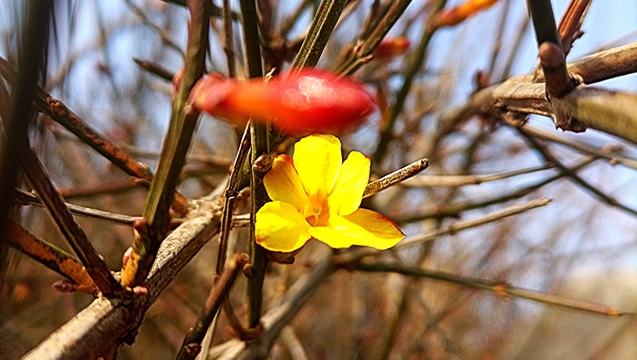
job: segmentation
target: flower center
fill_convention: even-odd
[[[306,220],[312,227],[317,226],[323,226],[327,225],[329,218],[329,209],[328,205],[327,196],[318,193],[308,197],[308,201],[305,205],[303,212],[303,214]]]

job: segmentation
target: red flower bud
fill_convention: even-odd
[[[217,74],[206,76],[196,84],[191,93],[190,101],[195,108],[223,118],[233,123],[245,124],[249,117],[257,121],[270,121],[274,127],[285,133],[298,135],[318,132],[322,133],[339,132],[350,129],[366,118],[374,109],[374,100],[361,84],[347,78],[343,78],[324,70],[306,68],[297,73],[282,74],[273,78],[267,84],[261,79],[253,79],[243,82],[225,78]]]
[[[389,37],[382,40],[378,46],[374,49],[373,54],[375,59],[382,60],[387,60],[399,55],[404,54],[409,48],[411,44],[409,40],[405,37]]]
[[[433,28],[438,28],[446,26],[451,26],[456,25],[473,15],[483,10],[488,8],[497,2],[499,0],[466,0],[465,2],[458,6],[439,12],[436,17],[432,21]]]
[[[179,92],[179,88],[181,84],[181,82],[183,78],[183,68],[179,70],[173,75],[172,82],[173,87],[172,88],[173,96],[177,94]]]

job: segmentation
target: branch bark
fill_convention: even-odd
[[[534,114],[552,117],[556,120],[556,127],[577,132],[590,128],[606,132],[637,144],[637,113],[633,111],[637,106],[637,96],[588,87],[581,86],[560,99],[546,99],[544,77],[530,74],[509,79],[504,82],[484,89],[474,94],[467,103],[444,116],[441,120],[443,126],[442,135],[447,134],[472,117],[478,115],[493,115],[503,111],[510,111],[525,114]],[[585,57],[566,66],[571,76],[579,77],[584,85],[632,73],[637,72],[637,42]],[[597,105],[605,101],[607,106],[602,107]],[[608,106],[609,101],[616,105]]]
[[[149,294],[143,295],[131,295],[127,297],[110,299],[99,297],[72,319],[49,336],[22,359],[28,360],[59,359],[71,360],[94,359],[108,349],[123,343],[132,343],[135,333],[147,310],[177,274],[219,230],[221,211],[214,201],[206,202],[200,201],[194,203],[186,221],[163,241],[154,264],[146,281]]]

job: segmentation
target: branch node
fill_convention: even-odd
[[[578,85],[575,80],[570,77],[567,71],[564,53],[559,45],[549,41],[545,41],[540,45],[538,50],[540,62],[544,72],[545,77],[546,89],[549,99],[561,98],[569,93]]]

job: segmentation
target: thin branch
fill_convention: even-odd
[[[152,176],[152,174],[147,165],[138,162],[133,159],[118,147],[96,131],[82,119],[70,110],[65,104],[46,93],[42,88],[38,87],[35,91],[34,103],[37,109],[48,116],[71,132],[96,151],[110,161],[129,175],[150,180]],[[5,78],[11,83],[15,81],[17,75],[11,69],[9,65],[4,59],[0,58],[0,71]]]
[[[379,23],[373,27],[372,33],[366,39],[359,38],[352,51],[347,54],[348,56],[335,68],[337,73],[352,74],[365,63],[370,61],[372,53],[403,13],[411,2],[411,0],[399,0],[392,3],[391,7]],[[373,11],[370,16],[374,15]],[[362,36],[366,35],[363,32]]]
[[[216,265],[216,271],[219,275],[224,267],[228,249],[228,240],[232,225],[234,209],[234,204],[239,190],[239,185],[246,161],[250,152],[250,125],[245,128],[237,153],[234,164],[231,171],[225,193],[225,199],[223,211],[219,241],[219,246]]]
[[[407,237],[392,249],[398,250],[434,241],[442,236],[453,235],[461,231],[497,221],[504,218],[522,213],[526,211],[547,205],[552,200],[545,198],[530,201],[521,205],[517,205],[493,212],[475,219],[463,221],[459,221],[431,232]],[[373,249],[353,249],[336,255],[334,261],[338,266],[355,262],[364,257],[385,254],[384,252]]]
[[[606,159],[612,164],[620,164],[633,169],[637,169],[637,159],[628,157],[607,149],[607,146],[600,148],[595,147],[584,143],[569,139],[567,137],[558,135],[555,131],[548,131],[532,126],[527,123],[523,125],[524,130],[528,135],[559,144],[572,148],[582,153]],[[511,125],[518,127],[521,125],[509,123]],[[610,147],[612,150],[613,146]]]
[[[266,267],[268,262],[266,257],[265,250],[256,243],[254,226],[250,226],[249,250],[251,275],[248,279],[247,295],[248,299],[248,328],[257,328],[261,317],[263,296],[263,285]],[[269,149],[269,125],[250,122],[251,151],[251,168],[250,185],[252,192],[250,213],[253,220],[258,209],[269,200],[263,184],[264,172],[256,168],[256,161],[263,155],[267,156]],[[255,0],[241,0],[240,5],[243,18],[243,33],[249,78],[259,78],[263,76],[261,48],[259,41],[259,23]]]
[[[532,147],[536,149],[546,161],[553,164],[570,179],[584,189],[593,194],[600,200],[610,206],[615,207],[637,217],[637,210],[624,205],[614,198],[608,195],[594,186],[564,165],[556,158],[548,148],[532,137],[528,136],[524,131],[522,127],[517,129],[524,137]]]
[[[521,298],[543,303],[549,305],[559,306],[577,310],[612,316],[621,316],[629,313],[618,310],[618,309],[591,302],[567,298],[525,289],[517,288],[503,282],[493,281],[461,276],[445,272],[424,269],[417,267],[412,267],[378,262],[370,263],[363,262],[347,268],[359,271],[370,272],[380,272],[385,273],[392,272],[414,277],[431,279],[458,284],[463,286],[490,291],[503,298],[512,297]]]
[[[363,198],[365,198],[373,195],[413,177],[427,168],[429,164],[429,159],[421,159],[389,174],[377,180],[372,182],[367,185],[363,194]]]
[[[171,120],[162,150],[162,154],[158,166],[157,173],[153,179],[144,211],[144,224],[140,223],[136,230],[136,239],[130,259],[125,265],[121,273],[123,286],[130,287],[143,283],[154,260],[161,242],[165,235],[170,218],[169,209],[174,198],[175,191],[191,140],[198,121],[199,113],[186,103],[191,90],[197,80],[203,75],[205,68],[205,57],[208,46],[209,12],[209,2],[204,0],[189,1],[191,18],[187,51],[183,75],[178,94],[173,100]]]
[[[549,164],[539,166],[513,171],[504,172],[484,175],[441,175],[419,176],[414,177],[400,184],[401,186],[410,187],[451,187],[469,185],[478,185],[487,182],[496,181],[527,174],[547,170],[553,168],[553,166]]]
[[[126,225],[132,225],[135,221],[139,221],[142,217],[137,217],[112,213],[105,211],[81,206],[67,203],[64,203],[72,213],[83,216]],[[22,205],[32,205],[43,206],[42,201],[35,195],[20,189],[16,189],[14,193],[15,199]]]
[[[258,341],[246,342],[235,339],[221,345],[226,349],[219,358],[242,360],[254,360],[267,358],[270,351],[282,330],[293,320],[295,316],[311,298],[311,295],[319,289],[321,284],[327,280],[336,270],[332,263],[332,254],[326,247],[322,247],[317,255],[319,260],[313,265],[309,273],[301,275],[280,301],[280,302],[269,309],[262,319],[263,329]],[[216,350],[212,348],[211,352]]]
[[[222,10],[223,16],[223,24],[224,44],[223,49],[226,55],[228,71],[228,77],[232,78],[236,77],[236,69],[234,49],[233,22],[231,16],[230,0],[223,0],[223,6]]]
[[[495,69],[496,62],[500,56],[503,56],[502,47],[507,20],[512,17],[509,13],[509,11],[512,0],[504,0],[504,3],[502,7],[499,20],[496,22],[499,24],[496,31],[494,45],[490,55],[489,67],[488,68],[489,73],[488,74],[493,82],[493,73]]]
[[[38,237],[32,234],[19,224],[9,219],[7,225],[7,235],[5,239],[11,246],[45,266],[61,275],[66,277],[74,282],[68,291],[79,291],[97,295],[98,290],[95,284],[80,261],[70,254]]]
[[[223,167],[227,167],[231,166],[234,160],[233,158],[209,154],[197,153],[187,154],[186,161],[189,162],[196,162],[213,166]],[[138,147],[133,146],[125,144],[121,144],[122,148],[126,150],[130,154],[137,157],[146,158],[155,160],[159,158],[160,154],[156,152],[144,150]]]
[[[523,18],[517,28],[517,34],[510,47],[508,56],[504,64],[503,69],[500,75],[498,82],[501,82],[510,77],[511,71],[515,61],[522,53],[519,48],[524,44],[523,40],[527,32],[530,18],[526,12],[523,16]]]
[[[308,357],[301,341],[295,333],[292,326],[285,326],[281,332],[280,338],[281,342],[287,349],[290,352],[292,360],[309,360],[309,357]]]
[[[393,219],[399,223],[411,223],[428,219],[439,219],[447,217],[457,217],[464,212],[470,210],[478,209],[497,204],[517,199],[530,194],[547,185],[555,181],[563,178],[568,175],[564,173],[557,174],[521,188],[495,197],[480,201],[471,201],[452,204],[436,207],[430,211],[403,219]],[[589,158],[570,168],[571,173],[577,171],[597,160],[594,158]]]
[[[137,178],[128,177],[124,179],[97,183],[95,184],[79,185],[71,187],[57,188],[57,190],[65,199],[89,197],[92,197],[105,194],[111,194],[121,192],[140,187],[148,188],[150,184],[149,181]]]
[[[583,35],[581,28],[582,25],[589,8],[593,0],[571,0],[562,18],[558,27],[558,31],[561,38],[561,42],[565,57],[567,56],[571,49],[574,41]]]
[[[179,352],[176,358],[180,360],[193,359],[198,355],[201,349],[201,344],[206,333],[218,311],[222,303],[227,297],[230,290],[243,266],[247,260],[247,255],[238,255],[227,263],[219,278],[210,291],[203,307],[200,311],[194,325],[190,329],[183,342]]]
[[[587,84],[591,84],[610,79],[637,72],[637,41],[629,44],[624,45],[583,57],[571,63],[567,64],[567,68],[570,74],[581,78],[582,83]],[[535,81],[543,81],[543,77],[539,77]]]
[[[173,72],[154,62],[137,58],[133,58],[134,62],[143,69],[167,81],[172,82],[174,74]]]
[[[348,1],[346,0],[322,0],[318,10],[314,17],[309,29],[308,34],[303,42],[298,54],[293,63],[293,67],[312,67],[316,65],[333,31],[344,8]]]
[[[407,97],[411,90],[413,82],[417,73],[426,61],[427,51],[430,42],[436,30],[426,26],[419,44],[409,58],[407,67],[405,73],[402,87],[396,95],[396,100],[392,107],[389,115],[380,132],[380,138],[376,150],[372,156],[373,161],[380,163],[384,157],[391,141],[393,139],[394,127],[400,113],[402,113]],[[430,20],[432,18],[443,9],[447,1],[445,0],[437,0],[432,10],[429,15]]]
[[[28,179],[35,189],[51,217],[56,224],[58,228],[79,258],[97,287],[105,296],[110,296],[120,288],[118,283],[113,276],[109,267],[93,246],[80,226],[78,225],[63,199],[55,189],[46,173],[46,171],[34,152],[29,147],[24,154],[27,161],[22,168]]]
[[[153,29],[156,34],[161,38],[162,42],[170,48],[176,51],[183,56],[183,51],[181,47],[176,42],[172,37],[169,31],[162,26],[156,25],[149,17],[146,12],[137,6],[130,0],[124,0],[125,3],[132,9],[136,16],[137,16],[141,19],[142,23]]]

